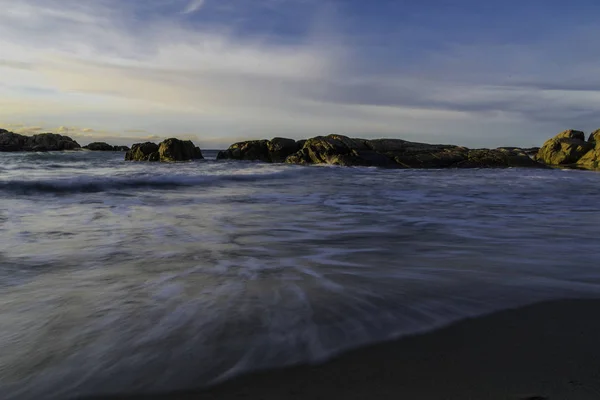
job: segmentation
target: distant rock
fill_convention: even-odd
[[[382,139],[370,140],[351,138],[341,135],[329,135],[316,137],[301,141],[278,138],[271,140],[258,140],[235,143],[228,149],[219,153],[217,159],[254,160],[268,162],[284,162],[292,164],[326,164],[346,166],[372,166],[390,168],[479,168],[502,167],[532,167],[543,168],[543,165],[533,160],[523,149],[517,148],[483,149],[469,149],[461,146],[418,143],[397,139]]]
[[[184,141],[174,138],[170,138],[160,143],[158,152],[159,152],[160,161],[162,162],[185,161],[197,159],[203,159],[202,153],[199,147],[195,146],[192,141],[188,140]]]
[[[82,147],[86,149],[93,151],[115,151],[115,148],[111,145],[108,144],[104,142],[94,142]]]
[[[0,151],[5,152],[23,151],[27,144],[28,137],[26,136],[17,134],[1,129],[0,132]]]
[[[159,161],[163,162],[186,161],[203,158],[200,148],[196,146],[189,140],[183,141],[175,138],[171,138],[162,142],[158,145],[150,142],[134,144],[130,150],[125,154],[125,160],[132,161]]]
[[[499,150],[518,150],[523,152],[532,157],[536,156],[540,149],[540,147],[521,148],[517,147],[500,147]]]
[[[288,156],[298,151],[301,147],[298,142],[292,139],[282,138],[277,137],[270,140],[267,144],[269,155],[271,162],[284,162]]]
[[[549,165],[562,166],[573,165],[589,151],[595,146],[590,142],[586,142],[584,132],[575,130],[567,130],[560,133],[554,137],[546,141],[540,149],[535,157],[536,160]]]
[[[230,146],[227,150],[219,152],[217,156],[217,160],[222,160],[226,159],[255,161],[272,162],[284,162],[288,156],[298,151],[301,147],[300,143],[292,139],[280,138],[274,138],[271,140],[255,140],[236,143]]]
[[[127,161],[158,161],[160,157],[159,158],[158,151],[159,147],[157,144],[150,142],[143,143],[139,143],[133,144],[130,150],[126,152],[125,159]]]
[[[229,159],[238,160],[246,160],[257,161],[272,162],[269,153],[268,140],[254,140],[236,143],[235,143],[226,150],[224,151],[220,151],[217,155],[217,160]]]
[[[52,151],[75,150],[80,149],[80,145],[70,137],[51,133],[44,133],[31,136],[21,135],[0,128],[0,152],[34,151]]]
[[[92,151],[129,151],[130,149],[129,147],[125,146],[113,146],[108,144],[104,142],[94,142],[82,147],[85,149]]]

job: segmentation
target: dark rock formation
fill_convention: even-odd
[[[125,159],[127,161],[159,161],[158,151],[159,147],[157,144],[150,142],[146,142],[144,143],[139,143],[133,144],[130,150],[126,152]]]
[[[227,159],[271,162],[268,145],[269,141],[267,140],[254,140],[250,141],[241,142],[231,145],[226,151],[220,151],[217,155],[217,160]]]
[[[94,142],[82,147],[86,149],[93,151],[115,151],[115,147],[104,142]]]
[[[22,151],[26,146],[28,137],[23,135],[16,134],[2,129],[0,132],[0,151],[7,152],[18,151]]]
[[[70,137],[57,134],[47,133],[39,134],[31,136],[22,135],[0,129],[0,151],[8,152],[23,151],[52,151],[75,150],[80,148],[80,145]]]
[[[585,142],[585,135],[583,132],[574,130],[566,130],[545,142],[535,157],[536,160],[549,165],[564,166],[574,164],[585,154],[592,149],[593,145],[589,142]]]
[[[280,138],[274,138],[267,143],[269,155],[271,162],[284,162],[288,156],[298,151],[301,147],[296,141],[292,139]]]
[[[464,147],[449,145],[436,145],[412,142],[396,139],[379,139],[373,140],[355,139],[340,135],[318,136],[307,140],[295,142],[290,139],[279,139],[242,142],[233,145],[227,150],[219,153],[218,159],[258,160],[268,162],[284,162],[294,164],[327,164],[347,166],[371,166],[391,168],[476,168],[499,167],[545,167],[535,161],[523,150],[519,148],[479,149],[469,149]],[[297,151],[292,152],[296,147]]]
[[[184,141],[174,138],[170,138],[160,143],[158,153],[159,151],[160,161],[164,162],[185,161],[196,159],[203,159],[203,156],[199,147],[197,147],[189,140]]]
[[[150,142],[134,144],[131,149],[125,154],[125,160],[132,161],[159,161],[163,162],[184,161],[203,158],[201,150],[190,141],[184,141],[174,138],[163,141],[159,145]]]
[[[129,147],[125,146],[113,146],[108,144],[104,142],[94,142],[82,147],[85,149],[87,149],[91,151],[129,151],[130,149]]]
[[[303,145],[304,141],[297,142],[292,139],[280,138],[275,138],[271,140],[255,140],[236,143],[230,146],[227,150],[219,152],[217,156],[217,160],[229,159],[240,160],[260,161],[267,162],[284,162],[288,156],[296,152],[301,148],[301,144]]]

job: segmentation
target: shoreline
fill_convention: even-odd
[[[569,300],[544,302],[460,321],[432,332],[402,338],[349,351],[319,365],[299,366],[247,374],[206,389],[165,394],[98,397],[93,399],[129,400],[259,399],[394,399],[405,398],[409,400],[485,400],[526,399],[591,400],[600,398],[600,320],[596,317],[600,310],[600,300]]]

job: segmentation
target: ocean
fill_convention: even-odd
[[[66,399],[122,393],[159,393],[210,385],[246,372],[295,364],[321,362],[348,349],[438,328],[458,320],[549,299],[600,297],[600,173],[550,169],[393,170],[215,161],[216,152],[205,151],[206,160],[174,164],[124,162],[124,153],[79,152],[0,153],[0,399]]]

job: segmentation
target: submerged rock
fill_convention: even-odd
[[[127,151],[125,156],[125,160],[130,161],[158,161],[163,162],[186,161],[203,158],[200,148],[196,146],[189,140],[183,141],[175,138],[171,138],[162,142],[158,145],[154,143],[150,142],[133,144],[131,150]]]
[[[51,133],[44,133],[31,136],[21,135],[0,128],[0,151],[8,152],[25,151],[52,151],[75,150],[80,148],[80,145],[70,137]]]
[[[351,138],[341,135],[317,136],[300,142],[287,139],[259,140],[235,143],[227,150],[219,153],[218,159],[229,159],[252,160],[271,162],[284,162],[292,164],[327,164],[345,166],[372,166],[390,168],[475,168],[498,167],[545,167],[534,160],[524,150],[517,148],[483,149],[469,149],[461,146],[418,143],[397,139],[382,139],[370,140]]]

